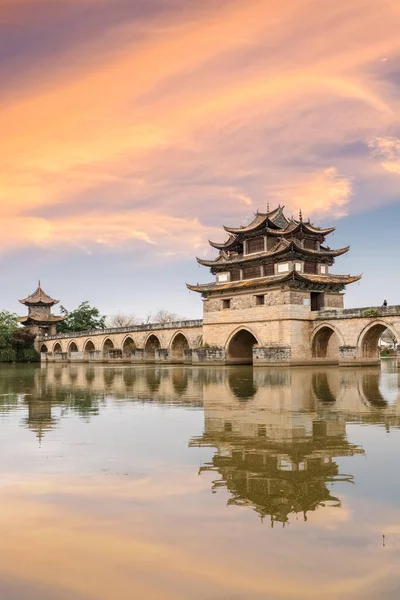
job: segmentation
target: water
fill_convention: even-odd
[[[400,598],[400,409],[399,370],[388,360],[381,369],[324,368],[312,369],[137,367],[115,367],[83,365],[0,366],[0,413],[1,425],[0,598],[6,600],[172,600],[351,599]]]

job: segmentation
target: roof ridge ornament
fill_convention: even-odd
[[[302,209],[300,207],[299,214],[299,222],[302,223],[303,221]]]

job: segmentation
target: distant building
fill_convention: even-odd
[[[28,307],[28,315],[24,317],[19,317],[19,322],[25,326],[32,333],[40,337],[50,336],[56,334],[56,325],[65,319],[61,316],[56,316],[51,314],[51,308],[59,302],[46,294],[42,289],[39,281],[37,289],[28,297],[18,301],[22,304]]]

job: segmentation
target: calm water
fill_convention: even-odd
[[[0,555],[0,598],[6,600],[152,600],[367,599],[400,597],[400,371],[388,361],[379,369],[324,368],[314,369],[131,367],[72,365],[0,367],[1,468]]]

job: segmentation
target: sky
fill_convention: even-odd
[[[288,217],[300,210],[316,224],[338,226],[328,242],[331,247],[352,246],[349,255],[336,261],[335,273],[363,273],[363,280],[347,288],[346,307],[400,303],[398,227],[400,220],[400,9],[399,0],[284,0],[21,0],[0,0],[0,204],[0,265],[3,309],[24,313],[17,301],[32,292],[40,278],[44,289],[70,310],[86,299],[108,315],[123,312],[143,316],[164,308],[187,318],[202,316],[202,300],[184,285],[213,279],[206,268],[199,268],[194,258],[215,256],[207,240],[225,241],[222,225],[237,226],[251,222],[255,211],[282,204]]]

